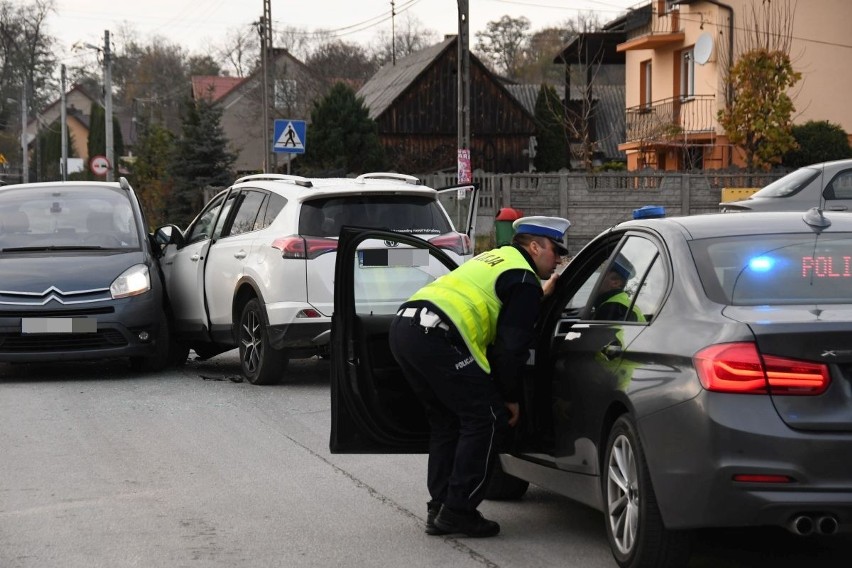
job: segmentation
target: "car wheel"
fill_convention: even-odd
[[[283,374],[288,364],[288,359],[286,351],[273,349],[269,343],[267,330],[265,326],[260,302],[256,298],[252,298],[243,306],[238,332],[240,361],[242,374],[247,381],[256,385],[265,385],[277,382]]]
[[[689,533],[682,531],[670,531],[664,526],[652,485],[648,468],[634,422],[629,416],[623,415],[617,420],[611,429],[606,448],[604,474],[602,478],[607,537],[614,556],[619,566],[624,568],[685,566],[689,555]]]
[[[485,499],[494,500],[518,500],[525,494],[529,486],[529,482],[508,474],[504,471],[498,457],[493,466],[485,492]]]

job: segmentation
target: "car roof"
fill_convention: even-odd
[[[58,187],[57,186],[69,188],[79,187],[82,188],[101,187],[120,188],[120,182],[86,181],[52,181],[50,182],[39,182],[23,184],[16,184],[0,186],[0,191],[7,190],[32,188],[33,189]]]
[[[303,200],[318,197],[345,194],[381,193],[392,194],[416,195],[436,198],[437,190],[420,184],[416,177],[399,174],[379,174],[365,174],[356,178],[305,178],[294,176],[261,174],[239,178],[233,188],[253,187],[270,190],[292,199]]]
[[[755,212],[733,213],[714,213],[681,217],[628,221],[621,223],[617,228],[645,227],[653,229],[663,234],[670,234],[674,232],[686,233],[687,240],[727,236],[738,236],[756,234],[811,232],[819,229],[805,222],[804,216],[810,212]],[[830,221],[830,225],[820,230],[824,233],[852,232],[852,213],[830,211],[822,212],[824,217]]]

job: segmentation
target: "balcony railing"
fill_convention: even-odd
[[[626,108],[626,142],[667,142],[676,140],[687,135],[714,132],[717,125],[715,97],[711,95],[697,95],[690,97],[677,97],[659,100],[649,104]]]

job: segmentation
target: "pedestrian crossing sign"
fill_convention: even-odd
[[[300,154],[305,153],[306,131],[306,124],[304,120],[276,119],[274,123],[273,151],[277,153],[293,153]]]

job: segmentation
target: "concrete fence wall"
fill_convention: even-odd
[[[474,173],[474,181],[480,184],[479,204],[477,220],[477,235],[493,234],[495,214],[504,206],[519,209],[525,215],[555,215],[570,218],[572,225],[568,232],[568,246],[571,254],[578,252],[585,244],[600,232],[620,222],[631,219],[633,210],[646,205],[664,206],[668,217],[718,212],[723,187],[763,187],[784,174],[690,174],[654,173],[614,173],[494,174]],[[436,174],[419,177],[424,184],[436,188],[455,184],[455,175]]]

